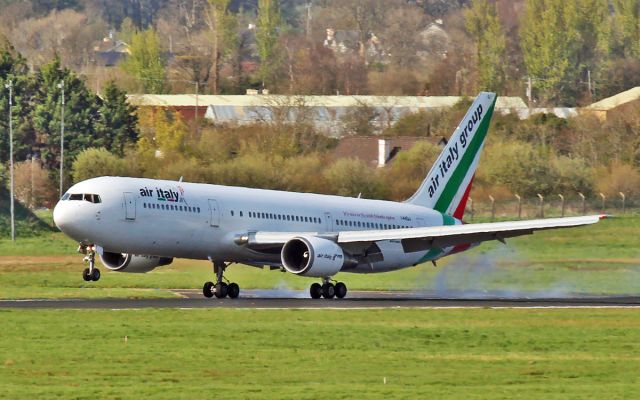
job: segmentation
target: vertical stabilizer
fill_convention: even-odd
[[[418,190],[407,202],[434,209],[438,211],[461,219],[462,217],[473,179],[485,141],[497,97],[495,93],[481,92],[477,97],[438,158]]]

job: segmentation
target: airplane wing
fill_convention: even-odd
[[[603,216],[595,215],[588,216],[544,219],[485,223],[416,228],[376,231],[351,231],[339,233],[337,243],[373,242],[381,240],[401,240],[405,252],[412,252],[424,250],[434,247],[443,248],[460,244],[477,243],[492,240],[503,241],[507,238],[531,234],[535,231],[553,229],[574,227],[593,224],[599,221]]]
[[[324,238],[343,245],[361,243],[364,247],[369,243],[387,240],[401,240],[405,252],[413,252],[425,250],[435,247],[443,248],[460,244],[478,243],[483,241],[496,240],[503,241],[507,238],[531,234],[535,231],[553,229],[574,227],[593,224],[605,217],[601,215],[557,218],[471,224],[384,230],[345,231],[336,233],[298,232],[254,232],[236,237],[236,243],[245,244],[254,249],[273,247],[282,245],[292,238],[300,236],[315,236]]]

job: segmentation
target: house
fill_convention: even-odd
[[[313,124],[316,128],[330,136],[341,137],[343,127],[343,117],[351,111],[367,110],[375,115],[371,123],[376,131],[380,132],[393,125],[406,114],[426,110],[439,110],[449,108],[464,99],[458,96],[295,96],[258,94],[236,95],[201,95],[189,94],[177,95],[133,94],[127,96],[129,103],[135,106],[168,109],[180,112],[185,119],[204,118],[215,124],[227,124],[282,123],[307,122]],[[499,97],[496,106],[496,112],[509,113],[527,106],[520,97]]]
[[[113,67],[126,58],[130,53],[129,45],[123,41],[114,39],[113,35],[111,32],[110,35],[102,40],[99,44],[94,47],[94,61],[97,65],[107,67]]]
[[[342,138],[333,152],[333,158],[355,158],[363,162],[373,168],[377,167],[380,168],[385,166],[392,162],[400,152],[409,150],[417,143],[426,141],[444,148],[447,142],[445,138],[441,137],[415,137],[403,136],[388,138],[381,138],[377,136],[351,136]]]
[[[583,108],[579,111],[583,114],[588,114],[593,115],[602,121],[605,121],[613,113],[622,113],[637,112],[640,106],[640,86],[639,86],[620,93],[605,99],[601,100]]]
[[[419,39],[420,47],[416,54],[425,62],[431,62],[434,60],[441,60],[447,58],[447,51],[450,45],[451,41],[449,34],[444,30],[444,24],[442,19],[438,19],[431,23],[424,29],[417,33]]]

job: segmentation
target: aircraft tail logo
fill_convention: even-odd
[[[431,208],[444,214],[451,215],[458,219],[462,218],[471,187],[473,179],[485,141],[497,97],[495,93],[481,92],[475,100],[460,124],[455,131],[418,190],[407,202],[413,204]]]

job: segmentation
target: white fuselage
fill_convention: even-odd
[[[217,260],[258,265],[280,265],[280,254],[253,250],[234,241],[239,235],[255,232],[291,232],[332,233],[343,231],[376,230],[448,225],[461,223],[432,209],[405,203],[321,195],[136,178],[102,177],[87,180],[74,185],[57,205],[54,211],[55,223],[68,235],[79,242],[98,245],[106,251],[167,257]],[[399,241],[382,241],[376,243],[384,255],[384,260],[359,266],[349,272],[382,272],[401,268],[442,257],[454,249],[446,249],[405,253]],[[99,200],[78,199],[80,194],[99,195]]]

